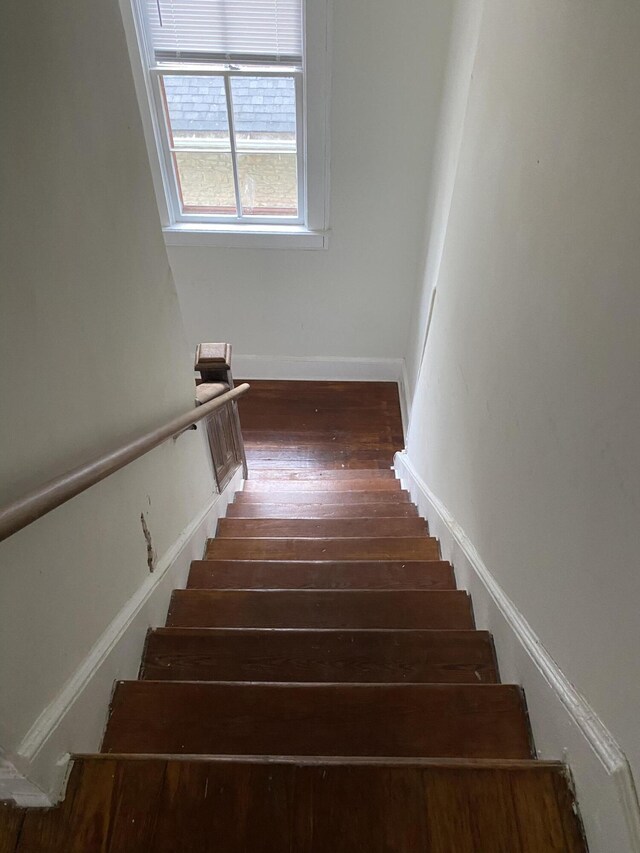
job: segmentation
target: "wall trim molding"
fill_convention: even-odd
[[[447,508],[431,490],[413,465],[405,450],[395,455],[394,464],[397,474],[428,521],[432,534],[440,537],[443,558],[451,560],[459,578],[472,594],[479,626],[493,631],[503,677],[523,684],[532,716],[532,723],[538,752],[546,757],[566,760],[572,772],[591,853],[640,853],[640,809],[635,783],[628,760],[614,737],[587,701],[574,687],[544,646],[534,630],[495,579],[466,533]]]
[[[404,358],[376,358],[313,356],[268,356],[234,353],[233,358],[234,375],[246,379],[330,381],[391,381],[400,382],[403,376]]]
[[[219,517],[223,515],[229,502],[242,483],[242,471],[240,467],[222,494],[215,494],[183,530],[172,545],[158,561],[156,568],[129,599],[98,639],[54,700],[46,706],[27,732],[14,753],[6,756],[4,778],[0,767],[0,780],[5,782],[3,792],[20,806],[51,805],[58,801],[64,785],[71,753],[97,751],[106,722],[110,697],[115,679],[137,678],[142,650],[148,628],[162,623],[165,617],[171,589],[185,586],[191,560],[201,558],[208,537],[213,534]]]

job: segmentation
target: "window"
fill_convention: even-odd
[[[131,0],[139,69],[142,77],[146,106],[156,162],[156,190],[161,183],[165,232],[188,234],[214,233],[297,235],[326,228],[326,152],[325,148],[326,78],[323,67],[327,24],[315,13],[321,26],[314,47],[320,62],[310,62],[306,52],[304,0]],[[314,120],[315,132],[322,126],[318,139],[307,145],[306,132],[315,98],[319,114]],[[307,0],[307,5],[323,6],[326,0]],[[316,85],[309,78],[316,74]]]

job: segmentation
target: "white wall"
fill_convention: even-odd
[[[420,237],[424,221],[429,173],[424,164],[431,159],[450,17],[450,2],[419,3],[412,0],[352,0],[334,3],[331,117],[331,240],[325,251],[225,249],[170,247],[169,255],[179,294],[190,344],[223,337],[233,340],[236,353],[275,356],[334,356],[377,358],[403,357],[420,253]]]
[[[432,163],[424,163],[429,176],[429,189],[426,225],[416,293],[410,319],[408,343],[405,355],[407,385],[406,394],[409,401],[414,393],[434,305],[462,139],[470,82],[476,51],[484,0],[452,0],[452,20],[436,130],[436,135]]]
[[[177,298],[162,239],[117,0],[59,3],[12,4],[4,11],[1,42],[3,121],[0,189],[3,280],[0,296],[0,446],[0,504],[87,458],[189,409],[193,404],[193,384]],[[10,757],[41,712],[52,702],[115,615],[150,576],[140,516],[144,512],[159,561],[212,496],[213,484],[200,433],[189,432],[155,451],[19,533],[0,545],[0,748]]]
[[[640,526],[637,519],[640,502],[640,170],[637,163],[640,146],[640,7],[625,0],[571,2],[566,0],[488,0],[484,10],[425,361],[414,400],[408,451],[414,467],[470,538],[485,563],[571,681],[586,698],[625,751],[638,778],[640,774]],[[466,99],[465,85],[459,86],[456,97]]]

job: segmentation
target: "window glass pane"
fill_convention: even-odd
[[[223,77],[210,76],[162,75],[163,93],[168,120],[169,138],[178,180],[178,188],[184,212],[236,215],[236,205],[225,90]]]
[[[297,159],[295,154],[238,154],[238,174],[240,194],[244,214],[251,215],[297,216]]]
[[[248,77],[233,76],[231,82],[240,196],[244,214],[286,216],[298,216],[296,112],[295,83],[292,77]]]
[[[224,215],[236,215],[236,207],[232,160],[230,153],[181,151],[177,151],[173,154],[178,176],[180,194],[184,211],[190,213],[210,213]]]
[[[177,148],[215,147],[229,152],[229,132],[224,81],[222,77],[206,76],[201,77],[195,76],[163,75],[164,95],[171,134],[171,144]]]

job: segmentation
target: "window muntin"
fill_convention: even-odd
[[[160,117],[159,127],[167,173],[173,179],[167,187],[175,222],[191,222],[304,224],[306,185],[303,122],[302,0],[140,0],[144,3],[148,42],[149,72]]]

